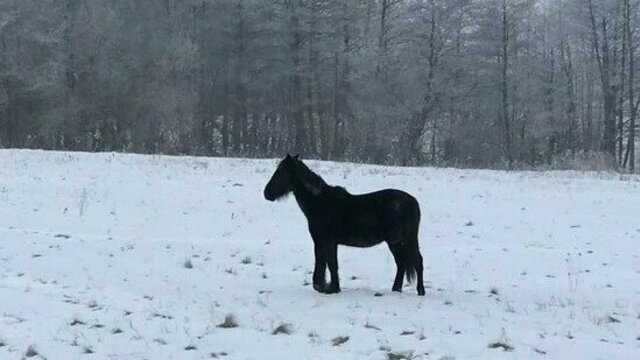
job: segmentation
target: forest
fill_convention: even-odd
[[[280,157],[288,151],[307,158],[414,166],[447,166],[485,168],[603,168],[634,173],[640,99],[639,61],[640,43],[640,0],[164,0],[142,1],[118,0],[0,0],[0,148],[31,148],[80,151],[108,151],[236,157]]]

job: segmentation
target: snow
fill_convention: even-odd
[[[339,248],[341,294],[321,295],[310,287],[313,251],[305,220],[293,199],[272,203],[263,200],[262,191],[278,161],[1,150],[0,161],[0,359],[22,359],[30,345],[41,358],[54,359],[225,359],[639,359],[640,349],[640,177],[607,173],[554,172],[512,172],[419,168],[401,168],[308,161],[308,165],[332,184],[341,184],[354,194],[392,187],[410,192],[420,201],[423,215],[420,238],[426,268],[427,296],[417,297],[414,285],[406,285],[402,294],[390,292],[396,265],[385,245],[367,249]],[[218,327],[229,314],[237,321],[237,328]],[[273,334],[282,324],[288,333]],[[506,352],[500,344],[514,347]]]

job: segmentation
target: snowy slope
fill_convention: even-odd
[[[368,249],[339,248],[342,294],[322,296],[310,287],[313,253],[304,217],[292,198],[271,204],[262,198],[262,190],[276,166],[276,160],[218,159],[4,150],[0,152],[0,359],[21,359],[30,348],[46,359],[392,359],[640,359],[640,177],[601,173],[556,172],[536,173],[397,168],[319,162],[307,163],[330,183],[342,185],[355,194],[393,186],[410,192],[420,200],[423,214],[420,239],[426,267],[427,297],[418,297],[412,285],[401,294],[390,292],[396,264],[384,245]],[[218,327],[229,314],[237,321],[237,328]],[[514,347],[510,352],[488,346],[497,343]],[[334,346],[336,338],[349,336],[347,342]],[[283,324],[289,334],[273,332]]]

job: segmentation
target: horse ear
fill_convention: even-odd
[[[286,158],[289,159],[291,158],[291,155],[288,153],[287,152]]]
[[[299,160],[299,154],[298,154],[294,156],[295,161],[296,160]]]

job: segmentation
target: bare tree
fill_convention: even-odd
[[[637,70],[638,34],[638,0],[559,0],[554,2],[534,0],[290,0],[271,2],[256,0],[198,0],[150,2],[60,0],[46,10],[35,0],[0,0],[0,146],[100,151],[106,150],[220,156],[278,156],[288,151],[311,157],[410,165],[443,165],[485,167],[518,167],[557,166],[565,158],[600,158],[604,152],[622,168],[634,171],[639,96]]]

